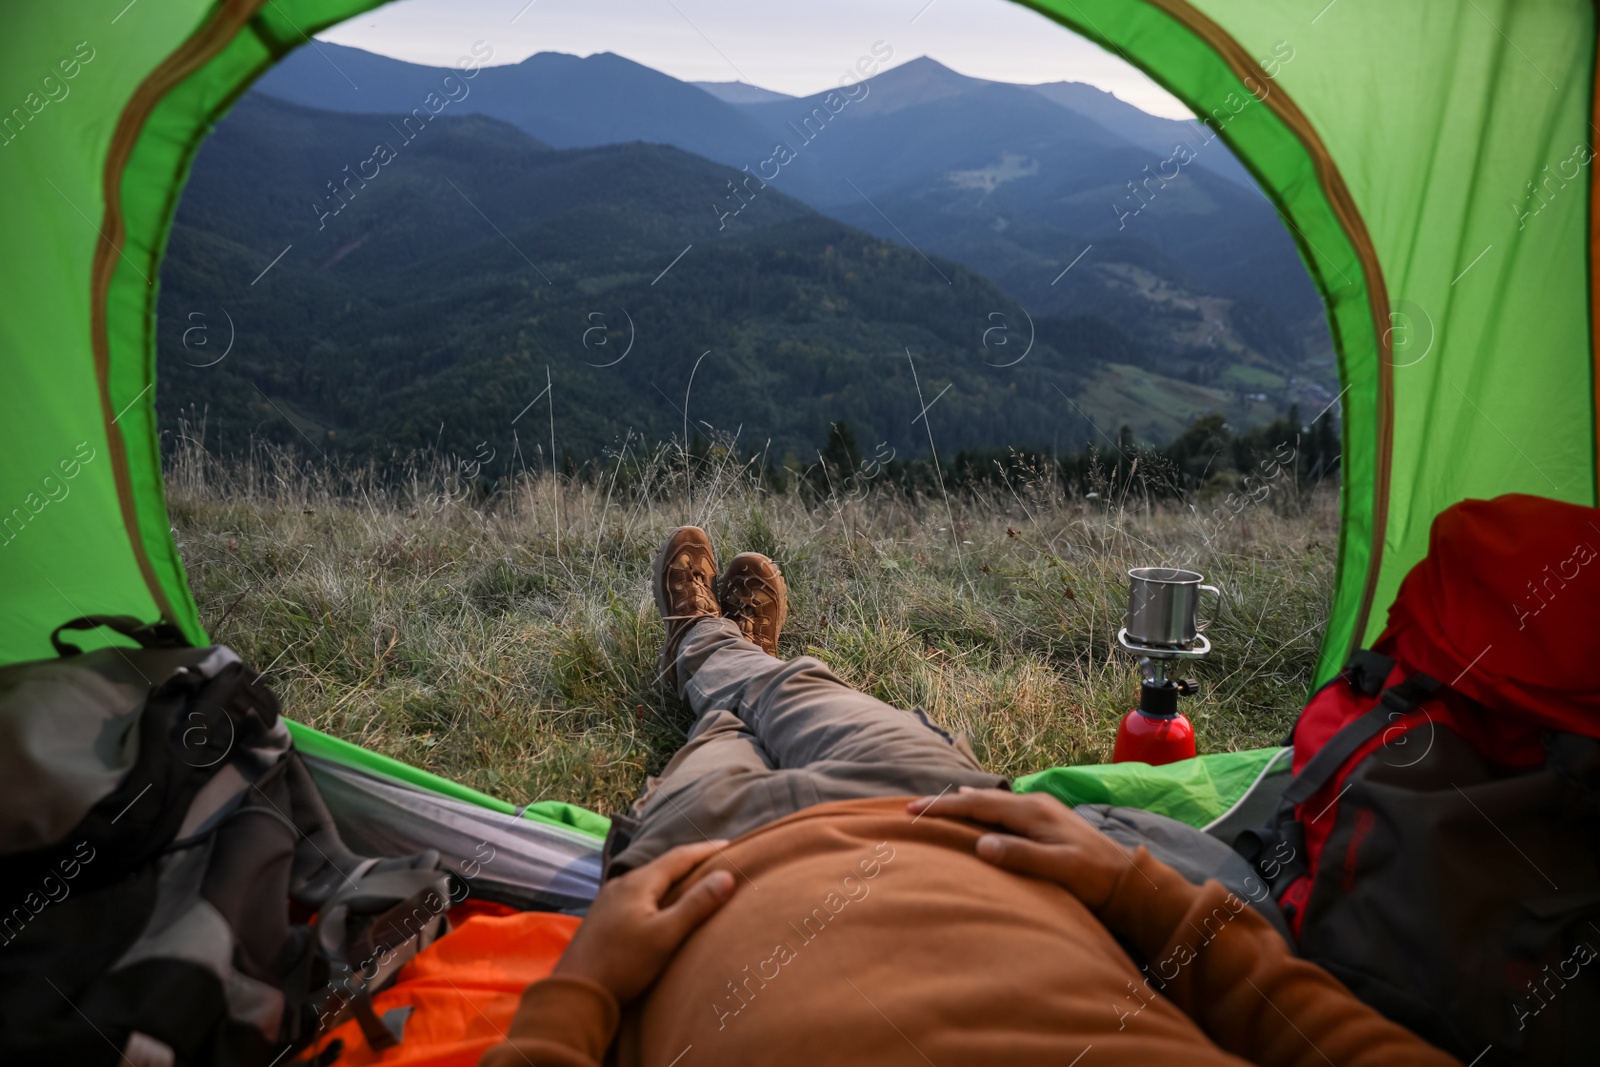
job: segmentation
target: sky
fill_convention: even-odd
[[[317,35],[322,39],[418,63],[449,66],[482,40],[494,50],[491,64],[514,63],[543,50],[583,55],[611,51],[685,81],[741,81],[791,95],[806,95],[830,87],[880,40],[894,51],[890,67],[926,54],[964,75],[1009,82],[1085,81],[1151,113],[1167,117],[1190,117],[1181,103],[1124,60],[1009,0],[660,0],[399,0]]]

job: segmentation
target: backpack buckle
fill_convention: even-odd
[[[1363,649],[1352,655],[1343,672],[1352,690],[1358,691],[1369,697],[1374,697],[1379,694],[1396,665],[1395,659],[1369,649]]]
[[[1235,839],[1233,848],[1270,887],[1275,901],[1294,880],[1308,871],[1303,825],[1297,820],[1280,816],[1279,822],[1271,826],[1242,831]]]

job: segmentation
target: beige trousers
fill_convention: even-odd
[[[677,845],[715,838],[734,838],[810,806],[843,799],[934,794],[960,786],[1005,787],[1006,779],[984,771],[965,742],[936,727],[921,709],[901,710],[849,687],[814,656],[777,660],[743,638],[734,622],[710,615],[693,626],[682,641],[676,663],[680,693],[699,716],[687,740],[658,777],[651,778],[628,816],[616,818],[606,849],[606,877],[640,866]]]

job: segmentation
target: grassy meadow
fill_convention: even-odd
[[[1306,695],[1333,583],[1337,527],[1336,491],[1298,489],[1287,475],[1230,521],[1205,523],[1227,487],[1164,503],[1106,481],[1069,494],[1053,477],[1015,475],[991,490],[911,495],[886,484],[856,480],[846,496],[772,491],[729,451],[692,459],[666,449],[615,457],[583,479],[530,473],[488,493],[463,481],[460,465],[419,464],[391,479],[265,449],[223,462],[187,440],[168,461],[168,501],[178,541],[209,634],[264,670],[290,717],[517,803],[556,798],[608,813],[625,805],[684,737],[693,719],[685,704],[653,683],[661,630],[650,591],[650,561],[668,530],[689,522],[706,528],[723,560],[747,548],[772,555],[787,576],[792,603],[782,653],[818,655],[851,683],[899,706],[921,705],[941,726],[966,733],[985,765],[1005,775],[1109,759],[1117,721],[1136,700],[1137,666],[1113,645],[1126,603],[1126,569],[1156,563],[1193,567],[1225,592],[1208,630],[1216,651],[1188,670],[1203,686],[1186,704],[1203,753],[1278,742]]]

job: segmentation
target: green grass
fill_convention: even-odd
[[[1218,533],[1177,504],[1138,503],[1106,487],[1100,499],[1071,498],[1053,484],[1018,482],[999,494],[913,500],[884,487],[852,500],[811,501],[769,492],[720,451],[687,474],[680,456],[657,451],[589,483],[532,475],[489,495],[473,495],[443,468],[414,470],[400,489],[262,451],[249,460],[219,463],[189,444],[170,463],[168,505],[209,633],[264,670],[292,718],[514,802],[562,799],[608,813],[626,804],[684,737],[692,718],[686,706],[653,684],[661,627],[650,595],[650,560],[667,531],[686,522],[706,527],[722,559],[749,548],[773,555],[788,578],[792,603],[782,653],[818,655],[851,683],[901,707],[920,703],[945,728],[966,733],[986,766],[1005,775],[1108,759],[1118,719],[1136,700],[1136,666],[1112,644],[1126,604],[1126,568],[1166,562],[1198,568],[1226,594],[1209,630],[1216,652],[1191,670],[1203,688],[1187,705],[1203,753],[1274,743],[1285,735],[1307,692],[1332,586],[1337,522],[1335,493],[1298,494],[1284,483]]]

